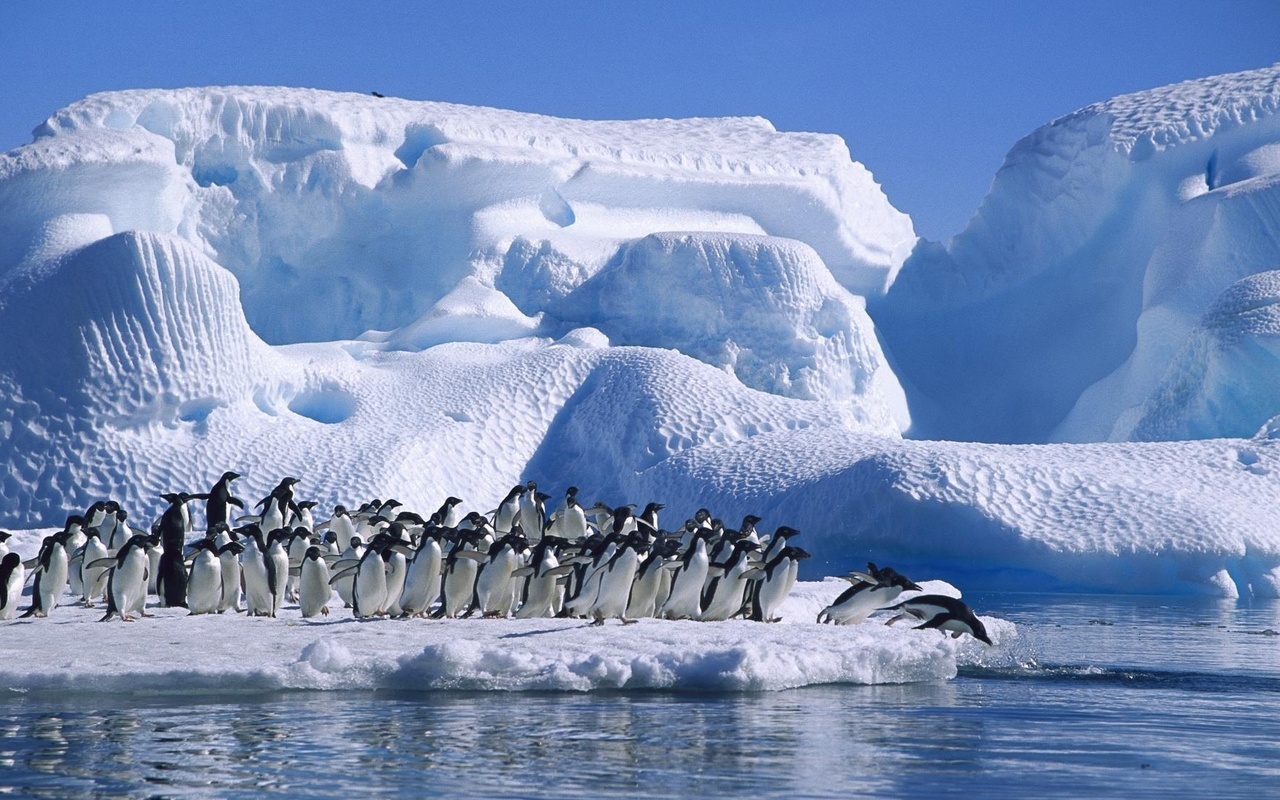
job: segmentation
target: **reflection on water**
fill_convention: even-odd
[[[19,696],[0,701],[0,789],[35,797],[281,794],[338,797],[401,793],[485,796],[655,797],[679,794],[821,796],[1141,796],[1270,792],[1280,774],[1280,725],[1273,710],[1280,687],[1280,638],[1264,632],[1280,629],[1280,607],[1130,598],[975,598],[974,603],[1020,623],[1018,651],[963,670],[955,681],[901,686],[821,687],[777,693],[731,694],[606,693],[572,694],[310,692],[190,698]]]

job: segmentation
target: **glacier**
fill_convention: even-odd
[[[225,468],[245,473],[244,496],[263,496],[285,473],[301,476],[300,494],[328,505],[392,496],[423,512],[453,494],[480,512],[495,506],[512,484],[531,479],[554,494],[576,484],[591,502],[663,502],[677,521],[705,506],[730,520],[751,513],[804,531],[809,581],[873,560],[970,588],[1280,596],[1280,515],[1271,502],[1277,492],[1275,330],[1279,69],[1271,68],[1126,95],[1056,120],[1015,145],[968,229],[946,244],[917,240],[911,224],[837,136],[779,132],[763,118],[586,122],[482,108],[298,89],[247,87],[107,92],[63,108],[36,129],[34,141],[0,157],[0,391],[0,526],[46,527],[108,496],[145,521],[161,511],[163,490],[204,491]]]

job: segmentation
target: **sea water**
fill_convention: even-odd
[[[655,797],[675,796],[1110,797],[1280,795],[1280,603],[1156,598],[992,595],[967,598],[976,609],[1017,622],[1018,641],[985,664],[964,668],[954,680],[905,685],[829,686],[761,693],[464,693],[316,692],[152,698],[126,695],[14,696],[0,700],[0,793],[37,797],[134,796],[280,796],[346,797],[404,793],[454,796]]]

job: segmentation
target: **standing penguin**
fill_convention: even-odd
[[[330,574],[327,563],[323,557],[321,550],[318,546],[310,546],[304,555],[300,570],[299,591],[299,604],[302,616],[307,619],[319,614],[327,616],[329,612],[328,605],[334,591],[330,585]]]
[[[732,552],[723,564],[713,565],[713,575],[703,594],[702,620],[713,621],[727,620],[742,610],[744,594],[751,567],[747,553],[758,548],[757,544],[747,539],[740,539],[734,543]]]
[[[546,535],[532,549],[528,565],[517,570],[512,574],[518,577],[527,577],[521,602],[514,616],[521,619],[551,617],[558,611],[560,579],[574,570],[572,565],[560,565],[556,549],[568,543],[559,536]]]
[[[25,583],[25,571],[21,558],[17,553],[8,552],[0,560],[0,620],[9,620],[13,618],[21,597],[22,589]]]
[[[190,519],[187,504],[194,498],[185,492],[161,495],[169,504],[159,519],[157,530],[163,550],[157,566],[156,589],[165,607],[186,607],[186,572],[184,564],[185,539],[190,527]]]
[[[409,616],[427,615],[431,605],[439,598],[441,588],[442,550],[439,539],[441,528],[429,526],[421,538],[415,555],[409,563],[405,582],[401,595],[400,604],[404,613]]]
[[[125,542],[113,558],[105,560],[110,567],[107,593],[107,611],[100,621],[105,621],[116,615],[126,622],[134,621],[132,615],[140,605],[145,607],[147,576],[149,565],[147,550],[151,545],[147,536],[135,535]],[[100,561],[89,566],[104,566]]]
[[[626,539],[609,560],[599,571],[600,576],[598,593],[589,613],[593,620],[592,625],[601,626],[608,618],[619,618],[625,625],[636,621],[625,616],[642,552],[649,547],[642,534],[633,533]]]
[[[240,556],[243,585],[246,605],[249,616],[270,616],[273,603],[273,595],[269,581],[265,556],[268,546],[263,540],[262,530],[255,522],[236,530],[242,535],[243,551]]]
[[[526,538],[535,544],[541,537],[545,528],[546,518],[545,500],[548,496],[537,492],[537,483],[530,479],[526,485],[526,490],[519,499],[517,520]]]
[[[106,591],[108,568],[103,567],[95,568],[88,566],[92,563],[108,558],[110,554],[108,549],[102,541],[99,530],[91,527],[86,530],[86,541],[82,547],[78,567],[82,587],[81,592],[82,600],[86,608],[92,608],[95,599],[102,597]]]
[[[284,602],[289,574],[289,557],[285,545],[293,533],[286,528],[281,528],[269,533],[267,549],[264,555],[264,564],[267,574],[267,587],[270,598],[269,617],[276,617]]]
[[[672,571],[672,582],[669,595],[660,611],[660,616],[667,619],[699,619],[701,615],[701,596],[707,579],[710,563],[707,543],[711,533],[709,528],[696,527],[683,555],[675,565]]]
[[[517,520],[520,509],[521,498],[528,489],[523,485],[515,485],[493,513],[492,523],[495,530],[500,533],[510,532],[512,526]]]
[[[47,617],[56,606],[67,585],[68,575],[68,556],[63,543],[63,535],[59,533],[45,538],[33,565],[35,569],[35,580],[32,593],[32,603],[22,616]]]
[[[436,513],[439,517],[439,525],[444,528],[456,528],[461,521],[463,516],[460,505],[463,501],[456,497],[450,496],[444,502],[440,508]]]
[[[797,579],[799,561],[811,557],[806,551],[796,547],[784,547],[775,557],[764,566],[762,575],[758,580],[753,582],[749,594],[750,611],[749,618],[756,621],[777,622],[781,620],[774,613],[789,594]]]
[[[352,536],[349,541],[348,547],[343,550],[339,561],[335,564],[331,584],[338,593],[347,608],[353,607],[353,588],[355,577],[354,570],[348,568],[358,565],[367,550],[360,536]]]
[[[207,538],[194,543],[195,551],[186,585],[186,605],[191,615],[216,613],[222,598],[222,571],[216,545],[213,539]]]
[[[206,500],[206,530],[212,533],[217,525],[228,523],[228,507],[235,506],[243,511],[245,502],[232,494],[231,483],[243,476],[233,471],[226,471],[218,480],[208,493],[202,497]]]

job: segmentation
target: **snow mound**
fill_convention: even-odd
[[[914,433],[921,436],[1012,442],[1107,439],[1121,414],[1147,400],[1198,319],[1221,290],[1245,275],[1274,268],[1278,255],[1274,169],[1280,134],[1280,66],[1198,80],[1123,96],[1085,108],[1042,127],[1014,145],[968,228],[945,245],[922,243],[907,261],[884,303],[871,310],[892,350],[900,379],[913,390]]]

